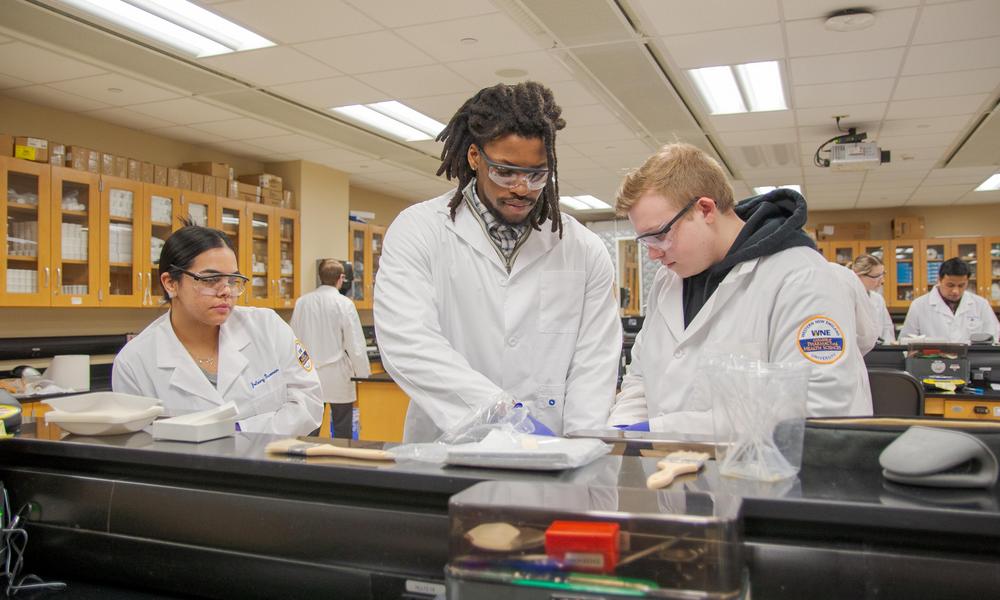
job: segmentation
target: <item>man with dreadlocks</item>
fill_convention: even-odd
[[[444,143],[439,174],[458,181],[458,188],[434,199],[409,207],[396,218],[386,234],[375,290],[374,319],[383,366],[411,399],[405,425],[404,442],[432,441],[480,409],[524,405],[541,428],[557,433],[604,426],[614,394],[621,347],[621,326],[613,291],[613,267],[607,250],[599,238],[570,216],[560,214],[555,151],[556,132],[566,125],[550,91],[536,82],[501,84],[483,89],[464,104],[437,138]]]

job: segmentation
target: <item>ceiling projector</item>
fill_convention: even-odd
[[[829,168],[833,171],[858,171],[874,168],[881,164],[890,162],[890,151],[881,149],[876,142],[864,141],[868,138],[865,132],[858,133],[856,128],[849,128],[848,132],[834,137],[820,145],[814,155],[814,164],[819,167]],[[840,118],[837,117],[838,127]]]

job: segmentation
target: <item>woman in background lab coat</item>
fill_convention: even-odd
[[[112,376],[113,391],[160,398],[168,414],[181,414],[213,408],[232,400],[238,409],[238,426],[241,431],[297,435],[308,434],[320,425],[323,408],[319,381],[309,356],[286,323],[273,310],[233,306],[237,297],[243,292],[248,278],[240,274],[231,242],[222,231],[189,225],[173,233],[163,246],[159,266],[160,277],[170,309],[126,345],[115,359]]]
[[[885,302],[881,289],[884,283],[885,269],[880,260],[875,256],[863,254],[852,262],[851,268],[858,277],[867,292],[868,298],[880,325],[880,332],[878,337],[885,342],[895,342],[895,328]]]

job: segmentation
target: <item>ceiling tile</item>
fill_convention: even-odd
[[[8,76],[0,73],[0,90],[15,87],[24,86],[32,84],[29,81],[13,77]]]
[[[664,2],[660,0],[639,0],[633,8],[643,13],[644,21],[652,26],[645,34],[663,36],[751,26],[779,22],[777,0],[747,0],[733,3],[729,0],[675,0],[671,2]]]
[[[1000,190],[992,191],[970,192],[961,197],[956,203],[960,205],[969,204],[987,204],[1000,203]]]
[[[713,115],[708,117],[709,124],[718,132],[756,130],[793,127],[795,123],[794,113],[788,110],[726,115]]]
[[[498,10],[487,0],[435,0],[433,10],[429,10],[426,4],[419,2],[399,2],[399,0],[348,0],[368,16],[386,27],[394,28],[433,22],[445,19],[456,19],[492,13]]]
[[[796,108],[803,108],[844,105],[849,105],[887,101],[890,97],[895,80],[890,78],[883,79],[802,86],[798,85],[793,87],[793,103]]]
[[[887,114],[887,119],[898,119],[919,118],[954,115],[965,115],[973,113],[990,97],[986,94],[976,94],[976,95],[944,97],[894,101],[890,102]]]
[[[858,198],[854,208],[861,209],[888,208],[904,205],[910,194],[890,194],[868,195],[862,193]]]
[[[136,112],[128,108],[116,107],[90,111],[82,114],[85,116],[92,117],[115,124],[139,130],[144,130],[167,127],[176,125],[176,123]]]
[[[902,75],[915,75],[987,68],[1000,67],[1000,36],[973,40],[916,46],[911,46],[903,67]]]
[[[122,106],[169,99],[179,97],[177,93],[124,76],[117,73],[108,74],[52,83],[51,86],[64,91],[96,100],[112,106]]]
[[[569,125],[558,134],[559,139],[570,144],[586,142],[628,140],[637,138],[636,132],[620,123],[609,124],[586,126],[577,126]]]
[[[961,196],[970,191],[975,187],[971,184],[960,184],[958,185],[928,186],[920,186],[911,196],[906,205],[931,205],[940,204],[944,205],[951,204]]]
[[[845,130],[849,127],[855,127],[862,128],[867,124],[871,126],[881,121],[887,106],[886,102],[863,104],[841,104],[834,107],[800,108],[795,110],[796,118],[800,128],[811,126],[821,126],[829,134],[824,140],[837,134],[835,115],[847,115],[841,121],[841,128]]]
[[[65,92],[42,85],[33,85],[4,90],[3,94],[22,100],[72,112],[93,110],[107,107],[107,104]]]
[[[0,74],[34,83],[43,83],[103,74],[104,70],[91,65],[23,42],[18,41],[4,45],[0,54]]]
[[[473,94],[468,92],[418,97],[405,97],[399,100],[408,106],[417,110],[443,123],[447,123],[457,111]]]
[[[685,69],[780,59],[785,57],[780,25],[774,24],[728,30],[659,38],[657,43],[662,45],[678,67]]]
[[[515,51],[540,50],[548,46],[548,42],[542,43],[529,35],[509,18],[501,13],[485,15],[401,28],[396,30],[398,34],[439,61],[446,62],[462,58],[480,58],[492,56],[503,56]],[[467,44],[460,41],[469,38],[477,39],[475,43]]]
[[[809,18],[821,18],[845,8],[845,3],[841,0],[781,0],[785,20],[793,20]],[[886,10],[919,5],[921,0],[869,0],[863,4],[878,14]]]
[[[454,72],[441,65],[428,66],[359,75],[358,79],[371,86],[385,92],[392,98],[418,95],[419,91],[431,89],[443,93],[455,93],[465,91],[471,96],[475,90],[475,86]]]
[[[159,136],[175,139],[194,144],[204,144],[219,142],[219,136],[208,132],[198,130],[185,126],[178,125],[161,128],[148,129],[148,133]]]
[[[0,35],[0,44],[7,43],[13,41],[12,38],[7,37],[2,35]]]
[[[306,160],[320,164],[333,165],[340,165],[350,163],[368,163],[370,168],[373,161],[372,157],[344,148],[336,147],[331,148],[309,151],[302,157]]]
[[[375,89],[351,77],[345,76],[274,86],[268,89],[277,94],[305,104],[325,110],[331,107],[376,102],[390,99],[390,95]]]
[[[932,133],[956,133],[963,129],[969,122],[969,117],[965,115],[958,115],[954,116],[948,116],[894,120],[884,121],[878,133],[879,136],[918,135]]]
[[[605,158],[611,156],[642,156],[644,160],[653,154],[654,150],[640,140],[634,139],[632,140],[622,140],[611,142],[591,142],[571,144],[575,149],[581,152],[586,156],[594,157],[592,159]]]
[[[274,160],[274,157],[269,155],[266,151],[258,147],[237,141],[218,140],[211,142],[212,147],[216,148],[237,156],[249,158],[256,160]]]
[[[352,74],[403,68],[431,64],[434,60],[415,46],[402,39],[390,31],[378,31],[362,34],[300,44],[296,48],[309,55],[346,73]]]
[[[950,96],[967,95],[992,92],[1000,83],[1000,68],[961,71],[904,77],[900,77],[893,95],[893,99],[898,100]]]
[[[782,128],[778,129],[773,129],[754,131],[738,131],[720,132],[717,137],[725,144],[735,146],[747,146],[759,144],[764,141],[770,144],[790,143],[797,142],[797,132],[795,128]]]
[[[978,185],[995,172],[999,170],[997,166],[985,166],[983,167],[957,167],[937,169],[932,170],[928,175],[926,181],[928,185],[935,185],[968,183]]]
[[[290,132],[275,126],[249,118],[240,118],[228,120],[195,124],[193,128],[213,134],[224,140],[245,140],[253,138],[283,135]]]
[[[257,86],[265,86],[324,78],[340,74],[335,69],[290,47],[277,46],[250,51],[233,53],[201,59],[203,63]]]
[[[563,107],[562,118],[566,121],[568,125],[578,126],[598,125],[602,124],[619,123],[620,118],[602,104],[592,104],[592,105]]]
[[[442,150],[444,146],[443,142],[439,142],[434,140],[424,140],[420,141],[406,142],[407,145],[422,151],[427,154],[436,158],[440,157]]]
[[[330,148],[330,143],[299,134],[290,134],[288,135],[254,138],[249,138],[241,141],[278,153],[287,153],[300,152]]]
[[[568,70],[559,62],[545,52],[531,52],[527,53],[484,58],[470,61],[450,62],[447,66],[478,86],[485,87],[499,82],[510,83],[529,80],[550,83],[556,81],[564,81],[572,78]],[[512,69],[525,72],[524,74],[514,77],[498,75],[499,71]]]
[[[578,81],[574,80],[565,80],[567,81],[547,82],[546,84],[552,92],[556,103],[563,108],[567,107],[597,104],[599,103],[596,97],[582,84]]]
[[[995,0],[973,0],[950,4],[924,7],[912,43],[921,44],[963,40],[997,35],[997,25],[1000,21],[1000,3]]]
[[[793,58],[789,60],[791,73],[790,83],[794,85],[806,85],[896,77],[901,67],[905,49],[901,47],[853,53],[842,53],[819,56]]]
[[[379,25],[359,11],[339,0],[285,0],[281,2],[270,0],[243,0],[212,6],[214,11],[278,43],[290,44],[306,41],[353,34],[380,29]],[[304,18],[289,18],[290,15],[300,15]]]
[[[916,8],[904,8],[877,12],[874,24],[866,30],[851,32],[836,32],[825,29],[823,19],[813,19],[787,22],[785,27],[788,43],[788,56],[795,57],[835,54],[906,46],[917,12]]]
[[[188,125],[196,123],[239,118],[241,115],[223,109],[208,103],[191,98],[178,98],[171,100],[133,105],[127,107],[135,112],[165,120],[171,123]]]

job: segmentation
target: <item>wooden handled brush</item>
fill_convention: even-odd
[[[709,458],[709,454],[701,452],[685,451],[677,451],[669,454],[657,463],[658,471],[647,478],[647,489],[660,489],[670,484],[679,475],[697,472]]]
[[[298,456],[317,457],[344,457],[357,459],[389,461],[394,460],[394,455],[388,451],[362,448],[353,448],[324,443],[309,443],[293,438],[275,441],[268,444],[265,449],[269,454],[286,454]]]

